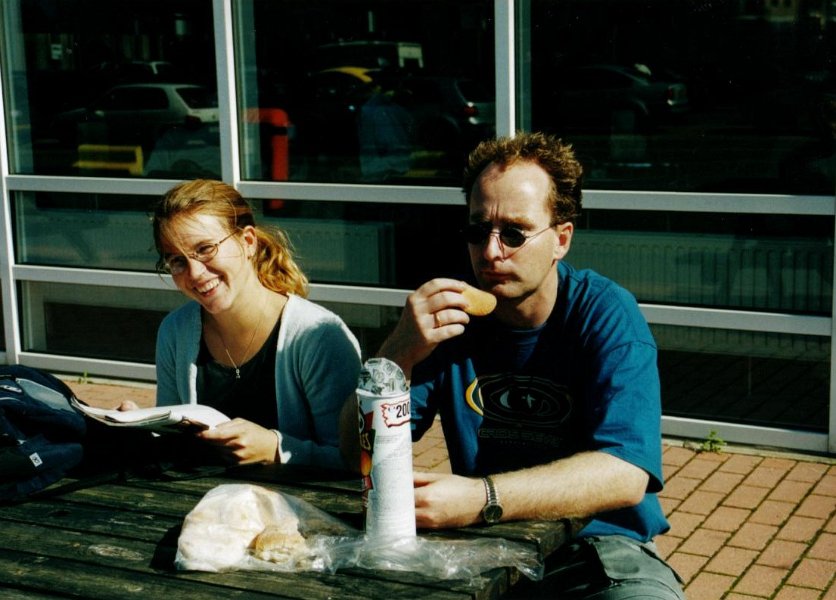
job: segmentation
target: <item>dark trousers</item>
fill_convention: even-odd
[[[510,598],[536,598],[564,600],[617,600],[636,599],[685,600],[680,579],[673,569],[658,555],[652,542],[642,543],[627,537],[615,535],[577,539],[546,559],[544,578],[538,582],[523,580],[511,590]]]

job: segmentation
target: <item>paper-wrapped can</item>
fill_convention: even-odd
[[[368,537],[401,539],[416,536],[413,478],[412,473],[412,449],[409,389],[402,371],[396,364],[386,359],[374,358],[368,360],[361,371],[357,390],[361,453],[361,472],[363,476],[363,502],[365,513],[365,532]]]

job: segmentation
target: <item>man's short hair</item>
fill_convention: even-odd
[[[505,168],[517,162],[529,162],[537,164],[546,171],[552,181],[548,200],[552,213],[552,224],[557,224],[574,221],[580,214],[582,203],[582,179],[583,169],[575,157],[572,146],[561,141],[558,137],[538,132],[522,132],[513,137],[504,137],[483,141],[469,154],[464,173],[463,188],[466,199],[469,203],[474,183],[479,176],[489,165],[494,163]]]

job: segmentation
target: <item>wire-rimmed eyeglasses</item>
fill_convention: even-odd
[[[531,234],[526,235],[522,230],[514,226],[507,225],[496,231],[490,222],[468,224],[462,229],[462,233],[468,244],[475,245],[483,245],[491,236],[496,236],[499,241],[504,256],[507,257],[505,248],[511,248],[516,251],[523,246],[530,240],[538,236],[553,227],[552,225]]]
[[[184,272],[188,269],[188,259],[190,258],[202,263],[207,263],[214,259],[218,252],[221,244],[233,236],[238,232],[234,231],[222,239],[216,242],[207,242],[199,244],[192,252],[178,255],[170,255],[162,259],[160,263],[160,268],[165,272],[172,275],[178,275]]]

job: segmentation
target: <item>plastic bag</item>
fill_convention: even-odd
[[[537,552],[527,545],[495,537],[474,539],[410,538],[400,541],[367,539],[363,533],[299,498],[250,484],[224,484],[210,490],[186,517],[178,541],[175,565],[178,569],[205,571],[253,570],[294,572],[309,571],[333,573],[342,568],[364,568],[415,572],[431,578],[473,580],[486,570],[504,566],[514,567],[535,581],[542,578],[543,566]]]

